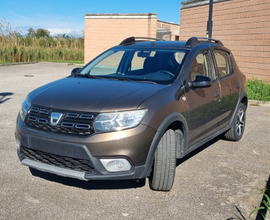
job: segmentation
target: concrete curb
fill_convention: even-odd
[[[40,62],[36,61],[38,62],[24,62],[12,63],[8,63],[0,64],[0,66],[4,66],[19,65],[29,64],[44,63],[58,63],[56,62],[47,62],[43,61],[45,62],[41,61]],[[83,66],[86,64],[79,64],[73,63],[75,64],[67,63],[63,62],[63,64],[72,65],[79,66]]]
[[[248,104],[254,106],[261,106],[270,107],[270,102],[266,102],[253,100],[248,100]]]
[[[0,66],[5,66],[18,65],[27,64],[31,64],[40,63],[38,62],[20,62],[16,63],[6,63],[0,64]]]

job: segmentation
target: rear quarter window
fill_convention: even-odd
[[[222,78],[227,76],[233,73],[233,67],[232,65],[231,56],[229,52],[222,50],[214,50],[214,56],[216,61],[219,78]]]

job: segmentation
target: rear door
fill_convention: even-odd
[[[234,73],[234,68],[233,68],[231,55],[228,51],[221,49],[214,49],[213,52],[215,60],[215,64],[219,82],[221,87],[220,98],[221,112],[220,116],[218,120],[218,129],[221,129],[227,126],[230,122],[230,120],[236,107],[239,97],[239,90],[240,88],[239,79]]]
[[[189,147],[209,136],[217,131],[217,125],[218,119],[220,115],[220,105],[219,101],[220,97],[220,86],[215,74],[213,61],[211,53],[209,49],[199,52],[194,58],[190,67],[187,81],[191,84],[195,79],[197,75],[204,75],[210,77],[212,81],[212,86],[204,88],[197,88],[191,87],[187,88],[185,97],[188,104],[189,112],[188,110],[189,143]]]

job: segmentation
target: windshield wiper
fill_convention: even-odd
[[[135,82],[144,83],[155,84],[159,84],[153,81],[137,81]]]
[[[115,80],[124,81],[133,82],[144,83],[155,84],[159,84],[153,81],[149,81],[137,80],[132,80],[128,78],[107,78],[105,79]]]
[[[110,80],[114,80],[125,81],[132,82],[134,81],[127,78],[117,78],[111,77],[107,77],[105,78]]]
[[[82,76],[88,78],[96,79],[100,79],[100,77],[95,76],[88,74],[79,74],[79,73],[75,75],[80,76]]]

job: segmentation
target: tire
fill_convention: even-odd
[[[237,112],[234,118],[232,126],[224,135],[225,139],[232,141],[238,141],[242,138],[244,131],[245,127],[246,115],[246,108],[244,104],[242,103],[240,103],[239,108],[238,106]]]
[[[154,160],[152,173],[149,179],[149,183],[150,187],[152,190],[163,191],[170,191],[173,185],[174,181],[175,174],[176,160],[175,134],[173,130],[167,130],[163,135],[157,147],[155,154],[155,158]]]

